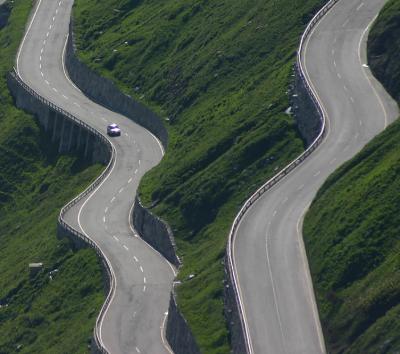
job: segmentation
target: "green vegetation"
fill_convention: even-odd
[[[31,7],[31,0],[14,0],[9,25],[0,31],[0,100],[1,104],[0,119],[0,259],[0,353],[87,353],[88,340],[91,336],[97,314],[104,299],[102,274],[100,264],[94,252],[89,249],[74,251],[66,239],[59,241],[56,237],[57,216],[61,207],[87,185],[101,171],[101,166],[87,167],[82,160],[74,156],[59,156],[53,152],[58,150],[48,139],[32,117],[16,109],[6,86],[5,74],[12,68],[14,59]],[[33,277],[29,276],[28,264],[32,262],[43,262],[45,268]],[[49,273],[56,269],[51,278]]]
[[[396,100],[400,102],[400,50],[400,1],[390,0],[381,12],[374,26],[371,31],[368,41],[368,57],[370,66],[373,68],[374,74],[383,84],[388,91]]]
[[[210,353],[229,353],[229,336],[223,313],[223,260],[228,232],[235,215],[246,197],[269,177],[304,150],[304,145],[297,131],[292,117],[283,113],[290,104],[286,92],[291,79],[291,71],[300,36],[310,17],[324,1],[320,0],[295,1],[287,0],[249,0],[229,2],[200,0],[177,1],[77,0],[74,11],[77,43],[80,56],[90,67],[116,82],[123,91],[135,97],[156,111],[164,119],[169,131],[170,141],[167,153],[161,164],[146,175],[140,186],[140,195],[145,204],[153,206],[153,211],[169,223],[173,229],[184,264],[179,276],[183,283],[178,289],[178,304],[190,325],[203,352]],[[189,281],[186,277],[192,272],[197,276]]]
[[[304,228],[305,240],[318,303],[328,349],[332,353],[398,353],[400,348],[400,192],[400,122],[396,121],[364,148],[357,156],[337,170],[326,182],[318,193],[305,219]],[[400,1],[389,1],[371,32],[368,48],[371,68],[378,77],[395,97],[400,98],[400,63],[399,59],[400,47]]]

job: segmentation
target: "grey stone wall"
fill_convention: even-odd
[[[8,23],[8,19],[11,13],[11,8],[8,2],[7,2],[0,4],[0,29],[4,28],[7,24]],[[1,3],[1,0],[0,2]]]
[[[104,142],[95,134],[81,125],[70,116],[38,95],[31,89],[24,84],[14,73],[10,73],[7,77],[7,83],[10,91],[15,101],[16,106],[35,116],[42,127],[51,138],[52,142],[58,143],[58,153],[64,153],[71,152],[82,153],[90,161],[96,163],[107,163],[110,158],[110,151]]]
[[[138,197],[136,197],[132,215],[132,219],[135,230],[139,233],[142,238],[165,257],[171,263],[178,267],[180,265],[180,261],[176,253],[176,248],[172,232],[169,227],[169,226],[156,216],[152,214],[149,210],[143,207]]]
[[[171,348],[175,354],[200,354],[200,351],[198,347],[190,329],[186,321],[178,309],[173,292],[172,291],[171,295],[168,313],[166,332],[166,337]]]
[[[225,268],[224,291],[224,309],[225,317],[229,330],[229,340],[231,345],[232,353],[237,354],[242,354],[247,353],[243,330],[237,306],[237,302],[235,292],[232,283],[230,272],[227,265],[228,260],[225,259]]]
[[[298,71],[298,67],[296,64],[293,69],[294,75],[294,81],[289,91],[292,110],[298,129],[302,137],[306,144],[306,147],[310,146],[311,144],[318,135],[321,129],[322,124],[319,112],[316,107],[314,102],[311,98],[305,86],[305,82],[302,79]]]
[[[75,51],[72,27],[73,25],[71,20],[65,60],[65,64],[69,75],[72,81],[89,97],[94,101],[102,105],[131,119],[151,132],[160,140],[166,149],[168,142],[168,133],[161,119],[156,114],[140,103],[133,100],[130,96],[123,94],[111,80],[104,78],[95,73],[76,57]]]

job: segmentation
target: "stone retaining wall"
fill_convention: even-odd
[[[298,129],[302,137],[306,144],[306,147],[310,146],[312,142],[316,139],[321,130],[322,124],[321,118],[319,112],[306,87],[304,81],[299,74],[297,64],[294,67],[294,81],[293,85],[289,91],[292,110]]]
[[[168,313],[166,332],[166,336],[171,348],[175,354],[200,354],[200,351],[189,327],[186,321],[179,311],[177,306],[173,292],[172,291],[171,295]]]
[[[41,126],[51,138],[52,142],[58,143],[58,153],[74,152],[81,153],[90,161],[97,163],[107,163],[110,157],[109,151],[107,147],[101,139],[90,131],[73,120],[64,112],[53,105],[51,106],[47,101],[36,94],[19,79],[17,75],[12,73],[7,76],[7,83],[10,91],[15,101],[16,106],[35,116]]]
[[[180,261],[176,253],[176,248],[172,232],[169,226],[160,219],[154,215],[147,209],[143,207],[138,197],[136,197],[132,215],[133,224],[135,229],[143,239],[159,252],[171,263],[177,267],[180,265]]]
[[[8,19],[11,13],[11,8],[7,1],[5,3],[0,4],[0,29],[4,28],[7,24],[8,23]]]

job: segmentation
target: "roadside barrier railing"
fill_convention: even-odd
[[[237,229],[243,217],[252,206],[263,194],[269,190],[305,160],[318,148],[324,139],[326,132],[326,116],[323,107],[306,74],[302,61],[302,54],[305,42],[308,36],[316,25],[321,19],[339,0],[330,0],[310,21],[302,35],[297,54],[297,70],[300,77],[319,114],[321,122],[321,128],[319,134],[306,150],[300,155],[258,189],[244,204],[235,218],[230,231],[227,244],[227,250],[228,268],[230,279],[232,279],[235,296],[245,342],[246,349],[248,354],[254,354],[248,326],[246,319],[244,307],[241,297],[241,293],[239,288],[236,268],[233,253],[233,245]]]
[[[10,74],[13,79],[27,92],[32,96],[55,111],[61,114],[76,124],[88,131],[106,145],[109,156],[109,160],[107,166],[97,178],[81,193],[65,205],[60,211],[58,219],[58,225],[67,233],[82,240],[95,250],[96,254],[102,259],[106,273],[110,283],[108,293],[105,301],[97,317],[94,332],[94,338],[98,350],[104,354],[109,354],[101,338],[101,323],[115,291],[115,276],[111,266],[110,262],[96,242],[87,235],[71,226],[65,221],[64,216],[71,208],[96,189],[107,177],[110,173],[115,162],[116,153],[113,144],[109,141],[107,137],[92,127],[68,112],[62,109],[42,96],[26,84],[14,69]]]

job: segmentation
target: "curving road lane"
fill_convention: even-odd
[[[69,210],[65,218],[70,225],[86,234],[98,244],[110,262],[116,277],[116,292],[101,325],[101,338],[109,353],[172,353],[164,338],[164,327],[175,270],[166,260],[138,237],[131,226],[129,216],[139,181],[145,172],[160,162],[163,154],[161,145],[150,133],[130,120],[90,101],[68,78],[63,65],[63,56],[73,0],[39,0],[33,12],[32,19],[20,48],[17,59],[17,69],[24,82],[47,99],[105,134],[106,123],[113,122],[119,124],[122,129],[122,136],[111,139],[116,151],[116,161],[109,176],[93,193]]]
[[[381,86],[372,76],[366,64],[366,41],[369,27],[386,0],[343,0],[338,2],[319,23],[308,38],[301,57],[309,80],[318,94],[328,117],[328,132],[322,145],[302,164],[256,202],[242,220],[235,236],[233,252],[245,314],[254,353],[288,354],[293,353],[326,353],[301,233],[303,216],[322,183],[338,166],[353,156],[369,141],[399,115],[397,105],[385,92]]]

